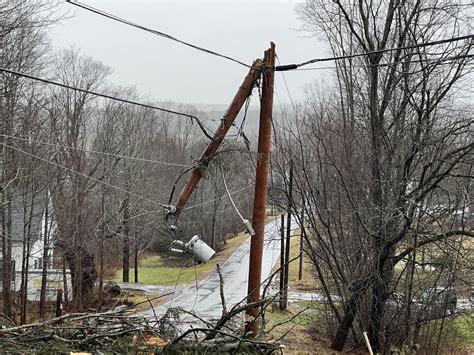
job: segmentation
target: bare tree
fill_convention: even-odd
[[[17,153],[11,148],[14,144],[13,137],[17,134],[22,134],[26,129],[33,134],[41,129],[38,125],[39,121],[33,122],[34,115],[38,114],[41,99],[36,90],[36,86],[27,80],[2,72],[0,79],[0,101],[1,131],[0,142],[2,142],[1,165],[2,176],[1,185],[2,203],[0,207],[0,218],[2,222],[2,260],[3,308],[5,315],[12,316],[10,291],[12,278],[12,239],[19,237],[14,234],[12,216],[13,211],[12,202],[17,191],[30,189],[37,181],[33,178],[26,182],[23,178],[28,175],[29,163],[22,165],[17,158]],[[44,29],[58,20],[54,13],[54,4],[46,3],[29,3],[18,1],[0,3],[0,20],[1,24],[0,35],[2,49],[0,53],[0,62],[2,67],[33,74],[41,72],[45,66],[44,56],[49,47]],[[30,195],[23,194],[25,204]],[[29,242],[26,237],[24,247]],[[24,255],[28,255],[26,247]],[[22,159],[23,163],[29,159]]]
[[[81,308],[83,301],[92,300],[94,285],[97,275],[93,254],[89,242],[94,234],[94,229],[97,224],[96,215],[93,213],[91,195],[92,190],[96,185],[98,181],[86,178],[93,176],[98,168],[97,164],[86,159],[85,151],[90,144],[89,132],[93,118],[97,111],[93,96],[67,89],[54,89],[49,107],[51,129],[57,144],[70,148],[61,149],[60,153],[55,156],[56,163],[66,169],[59,169],[56,179],[57,186],[52,197],[57,219],[59,244],[64,250],[64,254],[70,268],[73,287],[73,301],[75,307]],[[54,72],[58,81],[73,86],[93,91],[98,89],[110,72],[109,68],[89,57],[81,55],[77,49],[70,49],[59,53],[55,62]]]
[[[309,30],[316,31],[329,41],[330,50],[336,57],[359,53],[366,54],[337,61],[334,92],[313,99],[299,109],[298,120],[282,130],[279,170],[284,182],[285,165],[291,157],[298,166],[296,179],[300,196],[304,195],[309,223],[308,249],[328,298],[336,292],[342,299],[343,308],[332,307],[338,326],[331,346],[336,350],[342,350],[355,319],[360,328],[369,330],[369,338],[375,351],[388,351],[391,345],[387,325],[387,303],[391,294],[396,291],[399,278],[406,278],[406,273],[399,273],[394,267],[421,248],[437,242],[473,235],[467,226],[436,222],[452,217],[453,207],[466,200],[458,187],[453,195],[445,195],[445,185],[464,184],[467,175],[458,173],[468,162],[474,147],[472,140],[472,121],[462,104],[454,95],[457,86],[468,75],[472,42],[462,41],[425,47],[424,43],[437,40],[446,32],[453,37],[461,34],[466,27],[464,6],[441,1],[433,5],[422,2],[342,2],[309,1],[298,9]],[[406,344],[413,343],[413,337],[405,337]],[[411,322],[407,321],[408,332],[412,334]]]

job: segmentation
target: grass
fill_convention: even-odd
[[[336,353],[329,349],[320,341],[315,340],[314,335],[314,327],[316,320],[316,316],[311,305],[310,309],[298,314],[300,310],[306,308],[295,304],[286,311],[282,311],[278,309],[268,309],[265,313],[265,327],[266,331],[272,331],[266,336],[266,340],[280,340],[285,346],[284,354],[334,354]]]
[[[457,330],[458,333],[462,339],[464,344],[474,345],[474,313],[470,311],[469,315],[464,316],[456,318],[455,323]]]
[[[292,329],[292,340],[295,340],[295,337],[306,336],[301,333],[312,323],[313,319],[311,315],[304,313],[297,314],[297,312],[293,310],[282,311],[278,309],[279,310],[269,310],[265,313],[266,329],[269,330],[273,328],[272,332],[272,336],[277,338],[285,334],[288,330]]]
[[[186,259],[173,256],[166,258],[159,255],[148,256],[139,261],[139,279],[140,283],[165,285],[186,284],[202,278],[211,273],[215,268],[215,264],[222,264],[242,243],[248,239],[249,235],[245,233],[241,233],[235,237],[229,239],[221,250],[213,257],[212,262],[205,264],[190,266],[191,260],[185,265]],[[122,270],[117,270],[113,276],[112,281],[121,282],[122,278]],[[133,275],[134,269],[130,267],[130,275]],[[182,265],[180,266],[167,266],[171,264],[174,265]]]
[[[289,282],[291,289],[302,290],[300,291],[309,290],[313,290],[317,288],[318,284],[314,274],[313,266],[307,255],[303,252],[303,263],[302,278],[303,279],[299,280],[299,259],[292,261],[289,266]],[[293,235],[291,239],[290,246],[290,260],[296,257],[300,254],[300,231],[296,231]]]
[[[306,300],[299,300],[295,302],[295,304],[298,308],[305,309],[309,309],[321,311],[326,311],[330,309],[330,308],[329,304],[322,302],[318,302]]]
[[[168,285],[181,285],[190,283],[199,280],[208,275],[214,270],[216,264],[223,264],[232,253],[244,242],[250,237],[247,233],[243,232],[235,237],[227,240],[225,245],[216,254],[209,263],[192,266],[190,260],[188,265],[184,265],[188,257],[170,256],[153,255],[147,256],[139,261],[139,282],[145,284]],[[122,272],[120,268],[114,274],[111,280],[117,282],[122,282]],[[266,224],[273,220],[275,215],[278,215],[277,210],[272,216],[270,207],[267,207],[267,213]],[[130,268],[130,275],[133,277],[134,268]]]

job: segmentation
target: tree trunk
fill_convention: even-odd
[[[130,264],[129,266],[130,256],[130,215],[130,197],[128,193],[124,199],[123,206],[124,204],[123,213],[124,236],[123,243],[123,282],[129,282],[129,270]]]
[[[2,197],[1,201],[2,205],[0,206],[2,225],[2,282],[3,304],[3,312],[7,317],[12,318],[11,292],[12,272],[12,261],[11,256],[12,252],[11,229],[11,197],[8,188],[5,192],[2,185]]]
[[[27,307],[28,285],[29,269],[29,265],[31,250],[31,239],[33,218],[34,214],[35,199],[35,195],[33,192],[31,197],[31,201],[28,201],[28,192],[25,192],[23,199],[23,245],[22,276],[20,292],[21,298],[21,310],[20,323],[24,325],[27,321]],[[28,202],[32,203],[31,204],[28,209]]]
[[[386,286],[383,280],[381,280],[382,276],[380,275],[376,279],[376,280],[372,288],[372,304],[369,325],[368,337],[374,353],[378,353],[380,350],[380,338],[381,328],[383,323],[384,305],[386,299],[385,294],[386,290]]]
[[[27,254],[27,237],[25,231],[23,231],[22,251],[21,268],[21,277],[20,286],[19,299],[18,301],[21,307],[20,316],[20,323],[21,325],[25,324],[26,320],[26,298],[25,300],[26,293],[25,291],[27,287],[26,283],[27,281],[27,269],[26,262],[28,257]],[[26,212],[24,209],[24,217],[26,217]]]
[[[49,199],[47,193],[44,215],[43,245],[43,254],[42,258],[43,260],[41,282],[40,298],[39,313],[40,316],[43,320],[45,316],[46,289],[47,281],[47,269],[49,261],[49,230],[48,226],[49,214]]]
[[[63,256],[62,265],[63,283],[64,302],[66,304],[67,304],[69,299],[68,294],[67,278],[66,267],[66,260],[64,254]]]
[[[56,305],[56,311],[55,313],[56,317],[60,317],[62,312],[62,306],[61,308],[62,302],[62,289],[59,288],[57,292]]]
[[[103,299],[103,284],[104,264],[104,235],[103,233],[101,237],[100,256],[99,276],[98,297],[98,309],[99,313],[102,309]],[[105,232],[104,228],[102,228],[102,232],[104,233]]]
[[[29,261],[31,245],[30,237],[29,232],[24,243],[25,243],[22,263],[21,280],[20,295],[21,305],[20,324],[25,324],[27,321],[27,295],[28,287],[27,282],[28,284],[29,270]]]
[[[331,345],[331,349],[338,351],[342,351],[346,342],[348,334],[357,313],[359,302],[362,295],[362,291],[355,290],[346,305],[344,309],[344,317],[340,323],[335,336]]]
[[[414,250],[411,257],[407,263],[407,268],[408,272],[406,284],[406,290],[404,300],[406,306],[404,327],[405,325],[405,333],[404,335],[409,345],[408,339],[409,340],[411,335],[410,332],[411,328],[410,326],[412,315],[412,308],[413,286],[413,280],[414,278],[417,246],[418,235],[415,233],[413,245],[414,245]]]
[[[136,243],[134,253],[134,282],[136,283],[140,282],[138,280],[138,246]]]
[[[97,273],[93,255],[78,246],[72,250],[69,248],[65,253],[65,258],[69,267],[71,275],[71,280],[73,291],[73,307],[76,309],[82,309],[83,305],[93,301],[94,288],[95,282],[97,279]]]
[[[384,246],[377,250],[381,250],[379,254],[378,269],[372,287],[372,305],[369,326],[369,339],[374,352],[375,353],[382,352],[381,344],[385,343],[380,340],[380,334],[382,333],[384,312],[386,302],[388,298],[388,290],[393,277],[393,268],[388,261],[389,257],[393,257],[395,252],[394,247],[388,249]]]

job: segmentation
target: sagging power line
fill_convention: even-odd
[[[183,209],[183,211],[185,211],[199,207],[213,202],[216,201],[224,199],[228,197],[228,196],[227,192],[226,194],[216,198],[209,200],[205,201],[205,202],[190,206]],[[248,185],[244,187],[233,191],[229,192],[229,195],[233,195],[235,194],[246,190],[253,186],[254,185]]]
[[[31,75],[8,69],[1,67],[0,71],[3,72],[37,81],[56,86],[68,89],[73,90],[103,98],[150,109],[168,113],[177,115],[189,118],[195,121],[205,136],[211,140],[213,140],[213,138],[207,131],[204,125],[199,118],[195,116],[190,114],[169,109],[153,105],[138,102],[109,95],[75,87],[65,84],[46,79]]]
[[[63,145],[47,142],[21,137],[3,134],[0,134],[0,136],[6,137],[11,139],[24,141],[30,143],[34,143],[42,145],[46,145],[58,148],[70,149],[80,151],[87,153],[91,153],[124,159],[132,160],[150,163],[172,166],[188,168],[192,167],[192,165],[187,165],[175,163],[160,161],[149,159],[118,154],[93,150],[91,150]]]
[[[203,52],[209,54],[226,59],[239,64],[248,68],[252,67],[243,62],[234,58],[217,52],[209,49],[192,44],[160,31],[149,28],[106,12],[85,4],[76,1],[66,0],[66,2],[105,17],[124,24],[137,28],[173,41]]]
[[[145,197],[126,190],[122,188],[93,177],[83,173],[77,171],[34,154],[26,151],[17,147],[15,147],[5,143],[0,143],[6,147],[15,150],[21,153],[55,166],[78,175],[95,182],[99,183],[117,190],[123,192],[130,194],[130,195],[148,202],[152,203],[168,210],[170,206],[147,198]],[[226,194],[217,198],[213,199],[185,208],[184,210],[188,210],[208,204],[218,200],[224,199],[230,197],[230,196],[248,189],[251,186],[249,185],[239,189],[229,192]],[[1,136],[7,136],[2,134]]]
[[[23,154],[42,161],[80,176],[95,182],[128,194],[132,196],[143,200],[156,205],[164,209],[169,210],[170,206],[150,199],[127,190],[109,183],[103,180],[99,179],[93,177],[62,165],[42,157],[5,143],[0,143],[5,147],[12,149]]]

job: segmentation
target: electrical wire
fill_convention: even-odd
[[[474,55],[459,55],[461,56],[449,57],[437,60],[433,59],[422,60],[400,61],[395,62],[391,63],[383,63],[375,65],[365,65],[351,64],[352,67],[364,68],[377,67],[391,67],[397,64],[402,64],[422,62],[428,63],[435,62],[439,65],[448,65],[452,63],[446,63],[446,61],[459,59],[466,58],[473,58]],[[294,72],[305,71],[325,70],[338,69],[338,66],[326,66],[324,67],[320,67],[300,68],[293,70]],[[472,63],[467,63],[466,66],[472,66]]]
[[[132,192],[119,187],[102,180],[98,179],[88,175],[69,168],[44,158],[28,152],[16,147],[9,145],[5,143],[0,143],[5,147],[12,149],[37,159],[68,171],[78,175],[95,182],[99,183],[130,195],[148,202],[156,205],[167,210],[171,207],[169,205],[163,204]]]
[[[447,39],[440,40],[427,42],[405,46],[390,48],[376,50],[363,53],[350,54],[346,55],[312,59],[298,64],[279,65],[275,67],[275,71],[283,71],[294,70],[306,65],[323,62],[331,61],[335,61],[352,58],[367,56],[393,51],[410,49],[419,48],[453,42],[465,40],[474,40],[474,33],[469,35],[454,37]]]
[[[228,197],[234,209],[244,224],[245,224],[247,220],[245,219],[239,211],[233,200],[228,188],[224,174],[224,173],[221,169],[222,176],[222,180]]]
[[[226,55],[189,43],[170,35],[163,32],[146,27],[125,19],[119,17],[85,4],[76,1],[66,0],[66,2],[79,7],[86,10],[113,20],[148,32],[179,43],[192,48],[203,52],[209,54],[226,59],[239,64],[248,68],[251,68],[251,66],[246,64],[241,61]]]
[[[21,140],[25,141],[29,143],[31,142],[39,144],[47,145],[52,146],[59,148],[71,149],[88,153],[91,153],[108,156],[144,162],[172,166],[188,168],[193,167],[192,165],[187,165],[154,160],[136,157],[117,154],[85,149],[68,146],[47,142],[26,138],[15,136],[8,135],[4,134],[0,134],[1,136],[13,139]]]
[[[239,134],[243,135],[244,140],[246,140],[246,138],[243,129],[244,131],[244,128],[246,120],[248,113],[249,107],[251,102],[252,92],[247,98],[244,107],[244,113],[241,124],[240,123],[240,127],[241,128],[235,127],[238,128]]]
[[[296,106],[292,97],[290,93],[290,91],[287,83],[286,78],[283,72],[284,71],[279,72],[281,73],[288,96],[291,104],[295,113],[296,111],[297,113]],[[280,65],[280,61],[278,56],[276,53],[275,56],[277,60],[279,65]],[[275,91],[276,93],[276,90]]]
[[[169,302],[169,306],[165,304],[165,307],[168,309],[172,308],[172,304],[174,299],[178,283],[181,276],[181,274],[183,270],[187,265],[190,260],[193,259],[193,256],[189,256],[181,266],[175,282],[172,294],[172,296]]]
[[[109,95],[88,90],[75,87],[61,83],[19,72],[7,69],[2,67],[0,70],[1,72],[5,72],[10,74],[23,77],[48,84],[57,86],[69,89],[96,96],[101,97],[108,99],[137,106],[159,111],[173,114],[186,117],[196,121],[201,130],[209,139],[213,140],[213,137],[207,132],[205,127],[201,121],[195,116],[185,113],[148,104],[146,104]]]
[[[220,200],[225,198],[229,196],[227,194],[216,198],[212,199],[199,204],[194,205],[183,209],[183,211],[189,210],[194,208],[202,206],[213,202],[219,200]],[[248,185],[240,189],[230,192],[231,196],[232,195],[245,190],[252,186],[253,185]]]

